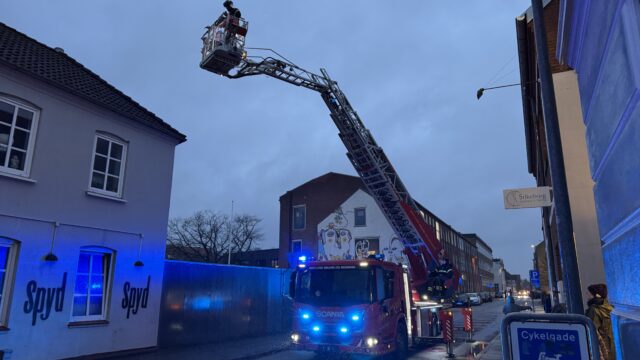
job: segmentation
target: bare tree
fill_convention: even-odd
[[[261,220],[254,216],[248,215],[239,215],[231,219],[227,215],[206,211],[199,211],[187,218],[177,218],[169,220],[167,243],[167,258],[213,263],[226,263],[229,251],[233,253],[242,253],[253,249],[264,238],[258,227]]]

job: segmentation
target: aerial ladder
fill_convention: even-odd
[[[437,300],[451,298],[457,287],[459,279],[459,273],[451,264],[441,243],[437,238],[434,230],[425,220],[419,207],[409,193],[387,156],[366,127],[336,82],[332,80],[325,69],[321,69],[318,75],[300,67],[282,57],[261,57],[257,60],[247,56],[245,49],[245,39],[248,29],[248,23],[245,19],[235,17],[225,12],[210,26],[202,37],[203,45],[200,67],[211,72],[233,79],[257,75],[266,75],[282,81],[318,92],[329,109],[331,118],[339,130],[339,136],[347,150],[347,157],[399,238],[404,244],[404,253],[408,259],[414,294],[422,300]]]

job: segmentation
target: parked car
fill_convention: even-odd
[[[469,298],[468,294],[461,294],[457,295],[452,304],[455,307],[466,307],[468,303]]]
[[[477,294],[479,293],[470,293],[466,294],[468,295],[472,305],[480,305],[483,303],[482,298]]]
[[[492,302],[493,300],[493,298],[492,293],[488,292],[484,292],[480,293],[483,303],[486,302]]]

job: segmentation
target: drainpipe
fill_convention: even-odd
[[[552,186],[561,262],[563,270],[563,284],[567,297],[567,309],[569,313],[578,314],[584,314],[576,254],[571,212],[568,194],[561,141],[553,83],[549,60],[546,31],[544,25],[542,0],[532,0],[532,6],[534,22],[534,30],[538,69],[540,76],[542,103]]]

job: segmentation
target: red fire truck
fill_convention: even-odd
[[[324,69],[318,74],[307,71],[271,50],[276,57],[247,56],[244,45],[249,23],[224,12],[207,30],[203,37],[201,68],[232,79],[255,75],[266,75],[319,93],[330,111],[330,115],[339,131],[339,136],[347,150],[347,156],[389,223],[403,243],[408,263],[404,265],[387,262],[380,258],[317,262],[302,256],[291,278],[290,292],[294,302],[293,345],[299,348],[321,352],[333,352],[378,355],[393,353],[402,356],[414,341],[440,336],[440,324],[437,313],[442,301],[452,296],[458,284],[459,274],[450,262],[432,227],[427,222],[382,149],[376,142],[337,84]]]

